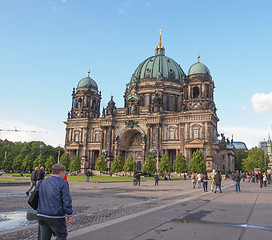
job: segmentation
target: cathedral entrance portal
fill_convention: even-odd
[[[128,157],[132,155],[134,162],[137,162],[136,169],[134,170],[141,171],[144,160],[145,142],[140,132],[134,129],[133,129],[126,131],[122,136],[120,140],[119,146],[121,158],[122,158],[123,162],[125,162]]]

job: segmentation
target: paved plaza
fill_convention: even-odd
[[[73,239],[122,240],[135,239],[139,240],[172,239],[244,239],[272,239],[271,201],[272,191],[271,185],[265,188],[259,188],[258,183],[241,182],[242,192],[236,194],[234,182],[228,179],[223,181],[223,193],[204,193],[202,189],[192,189],[190,180],[159,181],[159,186],[154,186],[154,182],[141,180],[141,186],[133,186],[131,182],[105,183],[79,183],[69,182],[73,201],[74,214],[72,221],[68,226],[69,233],[68,238]],[[28,212],[29,217],[32,209],[26,204],[28,197],[24,194],[29,185],[15,185],[11,186],[0,186],[0,213],[16,211]],[[37,221],[28,221],[28,225],[0,231],[0,239],[37,239]]]

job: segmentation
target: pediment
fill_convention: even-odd
[[[185,146],[189,146],[187,145],[194,146],[199,146],[199,145],[203,146],[205,142],[202,140],[197,139],[193,139],[188,141],[185,143]]]
[[[78,142],[70,142],[66,144],[66,148],[71,149],[78,149],[80,145]]]

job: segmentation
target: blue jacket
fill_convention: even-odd
[[[36,189],[39,189],[39,199],[37,211],[37,216],[52,218],[62,218],[66,216],[71,216],[73,212],[72,205],[72,200],[70,195],[69,186],[67,182],[57,175],[53,175],[37,183]]]

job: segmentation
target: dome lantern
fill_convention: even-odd
[[[210,75],[210,72],[207,66],[199,61],[200,57],[198,53],[197,59],[198,57],[198,62],[197,62],[190,67],[188,71],[188,77],[189,75],[198,74],[206,74]]]
[[[160,55],[164,56],[165,54],[165,49],[162,44],[161,36],[162,30],[161,29],[159,30],[160,34],[159,43],[157,47],[156,48],[155,55]]]
[[[80,80],[77,86],[77,88],[91,88],[98,89],[98,85],[97,84],[90,76],[90,69],[88,72],[88,76]]]

